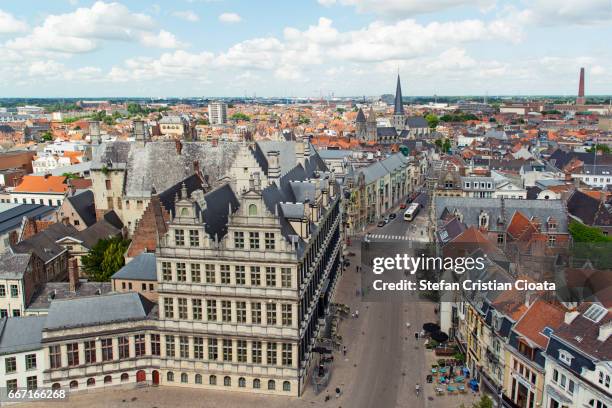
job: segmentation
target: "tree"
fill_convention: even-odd
[[[435,129],[438,125],[440,120],[439,120],[438,116],[432,113],[425,115],[425,119],[427,120],[428,124],[431,129]]]
[[[45,131],[41,137],[41,140],[44,141],[52,141],[53,139],[52,133],[50,131]]]
[[[105,282],[110,281],[110,277],[122,267],[125,263],[124,254],[129,245],[130,241],[126,240],[121,237],[112,237],[114,238],[103,239],[99,240],[91,249],[88,254],[82,257],[82,261],[83,267],[90,280],[98,282]]]
[[[203,119],[199,119],[197,123],[199,125],[208,125],[210,124],[208,119],[204,118]]]
[[[587,149],[586,151],[590,153],[594,153],[595,149],[596,150],[603,153],[610,153],[611,150],[610,150],[609,146],[608,146],[604,144],[596,144],[596,145],[592,147]]]
[[[71,172],[66,172],[62,174],[62,176],[68,179],[75,179],[80,177],[76,174]]]
[[[310,123],[310,119],[306,117],[302,116],[301,115],[298,119],[298,124],[308,124]]]
[[[612,237],[604,235],[602,231],[598,228],[585,225],[577,221],[573,220],[569,224],[569,231],[573,238],[574,242],[589,243],[595,243],[612,242]]]
[[[343,113],[346,111],[344,108],[337,108],[336,110],[337,112],[342,114]]]
[[[246,121],[250,121],[251,118],[247,115],[241,112],[237,112],[232,115],[231,115],[230,119],[233,120],[237,121],[240,120]]]
[[[493,408],[493,402],[491,398],[486,395],[482,395],[481,399],[478,401],[472,404],[472,408]],[[460,408],[468,408],[463,404],[461,404]]]

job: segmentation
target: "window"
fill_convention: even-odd
[[[273,380],[269,380],[268,383],[268,390],[275,390],[275,381]]]
[[[282,365],[285,366],[291,366],[292,364],[292,344],[288,343],[283,343],[282,346]]]
[[[271,287],[275,287],[276,285],[276,268],[274,267],[266,267],[266,286]]]
[[[221,301],[222,321],[225,322],[231,322],[231,301],[227,301],[223,300]]]
[[[178,315],[179,319],[188,319],[187,304],[187,299],[185,298],[178,298]]]
[[[176,277],[177,281],[181,282],[185,282],[186,280],[186,264],[182,262],[178,262],[180,263],[176,263]]]
[[[192,264],[194,263],[190,264],[191,276],[191,281],[195,283],[200,283],[201,281],[200,264]]]
[[[93,341],[86,341],[85,340],[84,345],[85,363],[95,363],[96,361],[96,346],[95,341],[91,340]]]
[[[188,381],[188,377],[187,373],[182,373],[181,376],[181,383],[187,383]]]
[[[191,247],[199,247],[199,231],[197,230],[189,230],[189,234],[190,244]]]
[[[250,271],[251,277],[250,275],[251,285],[254,286],[260,286],[261,284],[261,280],[260,267],[258,266],[252,266],[251,268],[250,266]]]
[[[236,265],[235,268],[235,279],[236,285],[245,285],[246,283],[246,277],[245,266],[243,265]]]
[[[246,387],[246,381],[244,377],[240,377],[238,381],[238,385],[241,389],[242,388]]]
[[[74,380],[72,380],[69,384],[70,389],[74,389],[78,388],[78,381]]]
[[[194,358],[197,359],[204,359],[204,339],[201,337],[194,337],[193,340],[193,350]]]
[[[146,291],[147,285],[144,283],[142,283],[141,286],[142,291]]]
[[[112,188],[111,184],[111,180],[106,178],[105,183],[106,190],[111,190]]]
[[[151,349],[151,355],[156,356],[160,356],[161,354],[160,341],[160,335],[158,334],[152,334],[150,335]]]
[[[192,304],[192,310],[193,320],[202,320],[202,300],[200,299],[193,299],[191,300]]]
[[[555,247],[556,240],[556,236],[554,235],[549,235],[548,238],[548,246],[551,247]]]
[[[261,387],[261,383],[260,379],[257,379],[257,378],[253,380],[253,388],[256,389],[260,389]]]
[[[504,235],[503,233],[499,233],[498,235],[497,233],[497,243],[499,244],[503,244],[504,242]]]
[[[251,315],[252,323],[253,324],[261,324],[262,320],[262,306],[260,302],[255,302],[251,304],[252,317]]]
[[[15,379],[11,380],[7,380],[6,382],[6,385],[7,391],[16,391],[17,389],[17,380]]]
[[[87,387],[91,387],[95,386],[95,379],[93,378],[88,378],[86,382]]]
[[[237,361],[242,363],[246,363],[247,361],[247,344],[246,340],[237,340]]]
[[[212,338],[208,338],[208,359],[212,361],[214,361],[218,360],[218,344],[217,339]]]
[[[569,380],[568,385],[568,386],[567,390],[570,395],[573,395],[574,393],[575,384],[573,380]]]
[[[169,262],[163,262],[161,263],[162,275],[162,280],[165,281],[171,281],[172,279],[172,274],[171,263]]]
[[[0,285],[0,297],[5,297],[6,295],[6,286],[4,285]]]
[[[284,288],[291,288],[291,269],[289,268],[281,268],[281,286]]]
[[[173,382],[174,380],[174,373],[172,372],[168,372],[167,375],[167,381],[169,382]]]
[[[75,366],[79,365],[79,350],[78,343],[71,343],[67,344],[67,356],[68,366]]]
[[[201,374],[196,374],[195,377],[195,383],[198,384],[202,384],[202,378]]]
[[[571,354],[564,350],[560,350],[559,353],[559,360],[565,364],[570,365],[571,365],[571,361],[573,358],[573,356]]]
[[[224,284],[229,284],[231,283],[230,270],[230,265],[220,265],[220,269],[221,283]]]
[[[143,334],[139,334],[134,336],[135,350],[135,356],[137,357],[145,355],[145,335]]]
[[[285,326],[291,326],[292,324],[292,305],[290,304],[282,304],[281,307],[282,321],[282,325]]]
[[[184,230],[175,230],[174,237],[175,235],[175,245],[178,246],[184,246],[185,244]]]
[[[205,264],[206,283],[213,284],[216,282],[215,275],[215,265],[213,264]]]
[[[16,298],[18,297],[18,286],[16,285],[10,285],[10,287],[11,297]]]
[[[225,338],[222,342],[223,346],[223,361],[232,361],[232,340],[226,339]]]
[[[244,249],[245,245],[244,238],[244,232],[240,231],[235,231],[234,234],[234,247],[237,249]]]
[[[25,356],[26,368],[26,370],[30,370],[38,368],[37,367],[37,365],[36,354],[29,354]]]
[[[179,345],[180,357],[183,358],[189,358],[189,338],[186,336],[179,336]]]
[[[251,344],[252,354],[251,352],[252,358],[252,363],[255,364],[261,364],[262,362],[262,342],[260,341],[253,341]]]
[[[119,346],[119,359],[125,359],[130,358],[129,342],[129,338],[124,336],[125,337],[120,337],[118,338]]]
[[[59,345],[49,346],[50,367],[51,369],[60,368],[61,366],[61,350]]]
[[[172,298],[164,298],[164,314],[166,318],[174,318],[174,299]]]
[[[268,303],[266,304],[267,324],[270,325],[275,325],[277,324],[276,307],[276,303]]]
[[[249,241],[250,249],[258,249],[260,248],[259,241],[259,233],[257,232],[250,232],[249,235]]]
[[[16,372],[16,357],[9,357],[5,359],[5,373],[7,374]]]
[[[291,392],[291,386],[289,381],[284,381],[283,384],[283,391],[289,392],[290,390]]]
[[[207,320],[210,321],[217,321],[217,309],[216,300],[208,300],[206,301],[207,305]]]
[[[172,335],[166,335],[165,338],[166,353],[166,357],[175,357],[175,343],[174,336]]]
[[[210,375],[209,378],[209,385],[215,385],[217,384],[217,380],[215,375]]]
[[[110,375],[106,375],[108,376],[105,376],[103,382],[105,383],[103,384],[108,384],[112,383],[112,377]]]
[[[256,216],[257,214],[257,208],[256,204],[250,204],[249,207],[249,216]]]
[[[591,399],[589,402],[589,406],[596,408],[607,408],[607,405],[601,401],[599,400]]]
[[[559,372],[555,369],[554,368],[552,377],[554,382],[558,382]]]
[[[265,233],[265,249],[268,250],[274,250],[275,248],[275,234],[273,233]]]
[[[277,363],[277,343],[268,343],[267,352],[267,364],[270,365],[276,365]]]
[[[247,319],[247,317],[246,302],[241,301],[237,301],[236,304],[236,313],[237,323],[246,323]]]
[[[224,386],[228,386],[227,387],[231,386],[231,378],[229,376],[225,376],[224,379]]]

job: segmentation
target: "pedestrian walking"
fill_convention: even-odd
[[[414,334],[416,342],[417,341],[419,340],[419,332],[415,332]]]
[[[336,398],[338,399],[340,397],[341,393],[341,391],[339,387],[337,387],[336,390]]]
[[[358,318],[359,316],[359,312],[357,309],[355,312],[355,318]]]
[[[345,357],[347,353],[347,347],[345,344],[343,347],[343,353]]]

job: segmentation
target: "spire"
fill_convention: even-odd
[[[366,121],[365,115],[362,109],[360,107],[357,114],[356,121],[357,123],[361,123],[361,122],[365,123]]]
[[[402,95],[399,72],[398,72],[395,98],[394,111],[394,115],[404,115],[404,113],[402,101]]]
[[[376,123],[376,114],[374,111],[372,106],[370,106],[370,109],[368,115],[367,121],[372,123]]]

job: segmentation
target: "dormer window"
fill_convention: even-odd
[[[570,365],[573,358],[573,357],[571,354],[564,350],[560,350],[559,353],[559,361],[569,366]]]
[[[469,189],[471,184],[470,182],[466,182],[465,184],[465,188],[468,189]]]
[[[482,228],[486,228],[488,227],[489,219],[488,215],[484,212],[481,212],[480,216],[479,217],[479,226]]]
[[[610,388],[610,375],[606,374],[602,371],[599,371],[599,383],[607,388]]]
[[[248,208],[248,215],[251,216],[256,216],[258,212],[256,204],[250,204]]]

